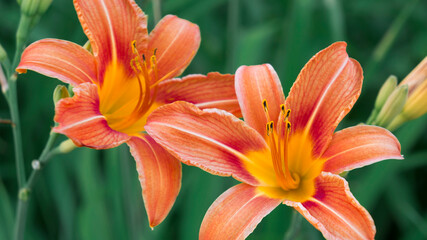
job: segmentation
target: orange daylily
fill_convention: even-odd
[[[328,239],[373,239],[375,234],[375,226],[369,213],[359,204],[350,191],[346,180],[337,174],[385,159],[402,159],[399,141],[387,130],[379,127],[363,125],[348,128],[334,133],[338,124],[354,105],[360,93],[362,84],[362,69],[357,61],[348,57],[345,43],[339,41],[315,55],[301,71],[286,100],[282,90],[280,81],[274,69],[268,64],[256,66],[242,66],[236,71],[235,84],[236,92],[245,122],[224,111],[218,110],[200,110],[190,103],[176,102],[155,111],[148,117],[146,131],[172,154],[185,163],[199,167],[213,174],[233,177],[243,183],[229,189],[214,202],[205,215],[199,235],[200,239],[242,239],[247,237],[261,220],[266,215],[281,203],[294,207]]]
[[[93,53],[74,43],[57,39],[43,39],[32,44],[24,51],[17,72],[24,73],[28,69],[56,78],[73,86],[74,97],[63,99],[56,104],[55,121],[59,124],[53,131],[67,135],[76,145],[99,149],[105,149],[115,147],[123,143],[127,143],[136,163],[150,225],[155,226],[162,222],[172,207],[181,186],[181,164],[144,132],[144,126],[148,115],[155,109],[162,105],[178,100],[191,102],[202,108],[217,107],[239,115],[240,111],[234,89],[234,76],[210,73],[206,76],[197,74],[178,79],[171,79],[181,74],[194,57],[200,44],[200,32],[198,26],[183,19],[170,15],[163,18],[149,35],[147,31],[147,17],[133,0],[74,0],[74,5],[85,33],[89,39]]]

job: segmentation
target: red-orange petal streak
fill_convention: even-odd
[[[329,173],[322,173],[316,180],[316,193],[312,199],[303,203],[285,202],[285,204],[295,207],[308,221],[320,231],[326,239],[374,239],[376,231],[372,218],[369,214],[358,202],[353,196],[350,191],[347,182],[342,178],[337,175]]]
[[[233,176],[238,180],[253,185],[258,185],[259,183],[246,169],[247,164],[257,168],[256,160],[249,158],[244,154],[252,152],[263,151],[268,148],[265,142],[259,134],[237,118],[227,112],[215,109],[207,109],[202,111],[192,104],[185,102],[176,102],[161,107],[149,116],[145,128],[148,133],[161,145],[167,149],[179,159],[185,163],[190,165],[194,165],[213,174],[224,176]]]
[[[85,0],[74,0],[75,8],[82,26],[91,43],[94,55],[97,59],[100,76],[98,78],[103,82],[103,74],[105,69],[114,58],[119,60],[124,66],[128,67],[131,74],[132,72],[130,65],[130,59],[134,57],[131,47],[131,42],[136,39],[137,49],[141,51],[146,48],[148,43],[147,22],[146,16],[133,0],[93,0],[89,1]]]
[[[324,165],[323,171],[331,172],[336,174],[365,166],[386,159],[402,159],[400,144],[394,135],[387,130],[383,128],[375,126],[359,125],[361,126],[350,127],[335,133],[329,146],[323,155],[323,158],[327,159]]]
[[[181,79],[173,79],[160,83],[156,101],[163,105],[177,101],[184,101],[192,103],[201,109],[212,108],[216,108],[224,110],[233,114],[238,117],[241,117],[241,113],[234,87],[234,75],[228,74],[222,74],[215,72],[211,72],[206,75],[194,74],[186,76]]]
[[[324,151],[328,144],[336,127],[342,119],[351,109],[360,94],[363,78],[361,66],[356,60],[349,58],[346,52],[346,43],[342,42],[338,42],[319,52],[307,63],[300,73],[290,92],[286,102],[286,107],[291,109],[290,121],[292,125],[292,133],[307,130],[314,141],[314,153],[319,155]]]
[[[154,227],[161,223],[165,219],[173,205],[181,187],[181,163],[153,140],[150,136],[146,135],[139,137],[134,137],[126,143],[129,145],[131,153],[135,159],[140,183],[141,185],[143,198],[148,216],[150,226]]]
[[[281,84],[276,72],[268,63],[263,65],[251,66],[242,66],[236,71],[235,82],[236,92],[245,122],[246,122],[263,136],[266,137],[266,125],[267,121],[263,104],[264,99],[267,101],[270,120],[276,123],[280,113],[280,105],[284,103],[285,99]]]
[[[22,55],[20,63],[16,70],[18,73],[25,73],[27,69],[41,73],[50,77],[57,78],[66,83],[76,86],[82,83],[89,82],[95,83],[97,79],[95,59],[89,52],[77,44],[67,41],[56,39],[44,39],[33,43],[25,49]]]
[[[99,113],[99,101],[96,84],[84,83],[73,89],[75,95],[71,98],[66,98],[59,101],[56,106],[55,110],[56,114],[54,119],[59,125],[53,129],[54,131],[68,136],[77,146],[84,146],[97,149],[105,149],[115,147],[128,140],[130,137],[126,134],[115,131],[110,128],[107,123],[104,116]]]
[[[227,239],[231,240],[238,239],[244,239],[253,231],[260,221],[281,203],[281,200],[269,198],[260,194],[256,191],[255,187],[242,183],[229,189],[220,196],[211,206],[207,212],[202,223],[199,235],[199,240],[218,240]]]
[[[200,31],[197,25],[185,20],[172,15],[167,15],[159,22],[149,36],[149,45],[146,53],[148,58],[153,54],[155,49],[157,49],[156,54],[157,59],[158,79],[150,78],[155,81],[162,79],[169,79],[180,75],[190,63],[199,48],[201,38],[200,37]]]

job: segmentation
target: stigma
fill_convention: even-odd
[[[278,125],[275,129],[274,123],[269,116],[269,112],[268,105],[266,100],[262,102],[267,121],[266,128],[267,142],[270,148],[271,156],[272,161],[276,177],[278,184],[283,190],[287,191],[298,188],[300,181],[300,177],[297,173],[292,173],[289,168],[289,148],[288,150],[289,142],[289,136],[291,128],[291,124],[289,120],[289,117],[291,113],[291,109],[286,109],[285,103],[280,106],[280,113],[278,121]]]

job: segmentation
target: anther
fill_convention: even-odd
[[[153,54],[155,56],[156,56],[157,50],[157,48],[155,48]]]
[[[131,42],[132,51],[135,55],[136,54],[138,53],[136,47],[136,40],[134,40]]]
[[[281,104],[280,107],[282,112],[285,113],[285,104]]]
[[[146,61],[145,54],[142,54],[143,61],[145,62]]]
[[[268,107],[266,99],[264,99],[262,103],[264,108],[264,111],[267,112],[268,111]]]

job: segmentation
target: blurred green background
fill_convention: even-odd
[[[349,55],[359,61],[364,69],[365,78],[361,96],[353,109],[338,128],[355,125],[367,119],[380,86],[391,73],[401,80],[427,55],[427,0],[362,0],[356,1],[328,0],[166,0],[162,3],[162,14],[174,14],[198,24],[201,30],[202,42],[198,53],[184,74],[217,71],[224,73],[232,73],[241,65],[271,63],[278,73],[287,94],[300,69],[313,55],[333,42],[343,40],[347,42]],[[223,191],[237,183],[233,179],[214,176],[193,167],[184,166],[182,189],[171,212],[164,222],[152,231],[148,225],[134,162],[125,145],[115,149],[99,151],[84,148],[75,150],[70,154],[53,158],[43,170],[41,177],[35,186],[29,208],[26,232],[26,239],[197,239],[199,228],[204,215],[209,206]],[[404,161],[386,161],[351,172],[348,177],[351,190],[360,203],[369,210],[375,221],[377,229],[376,239],[427,239],[427,115],[408,124],[394,132],[401,142]],[[60,81],[31,72],[19,77],[18,89],[27,175],[31,170],[31,161],[38,157],[44,146],[53,123],[52,91]],[[8,124],[0,124],[0,239],[11,239],[18,191],[13,149],[12,133]],[[52,4],[30,36],[30,42],[44,38],[60,38],[83,44],[87,41],[79,23],[71,0],[54,0]],[[259,224],[248,239],[283,239],[290,222],[292,210],[285,206],[279,206]],[[16,2],[11,0],[0,0],[0,42],[12,57],[14,50],[15,33],[19,19],[19,8]],[[300,239],[322,239],[322,235],[304,220],[301,232]],[[149,29],[153,29],[152,2],[137,0],[138,5],[149,15]],[[0,96],[0,119],[9,119],[10,115],[5,99]]]

